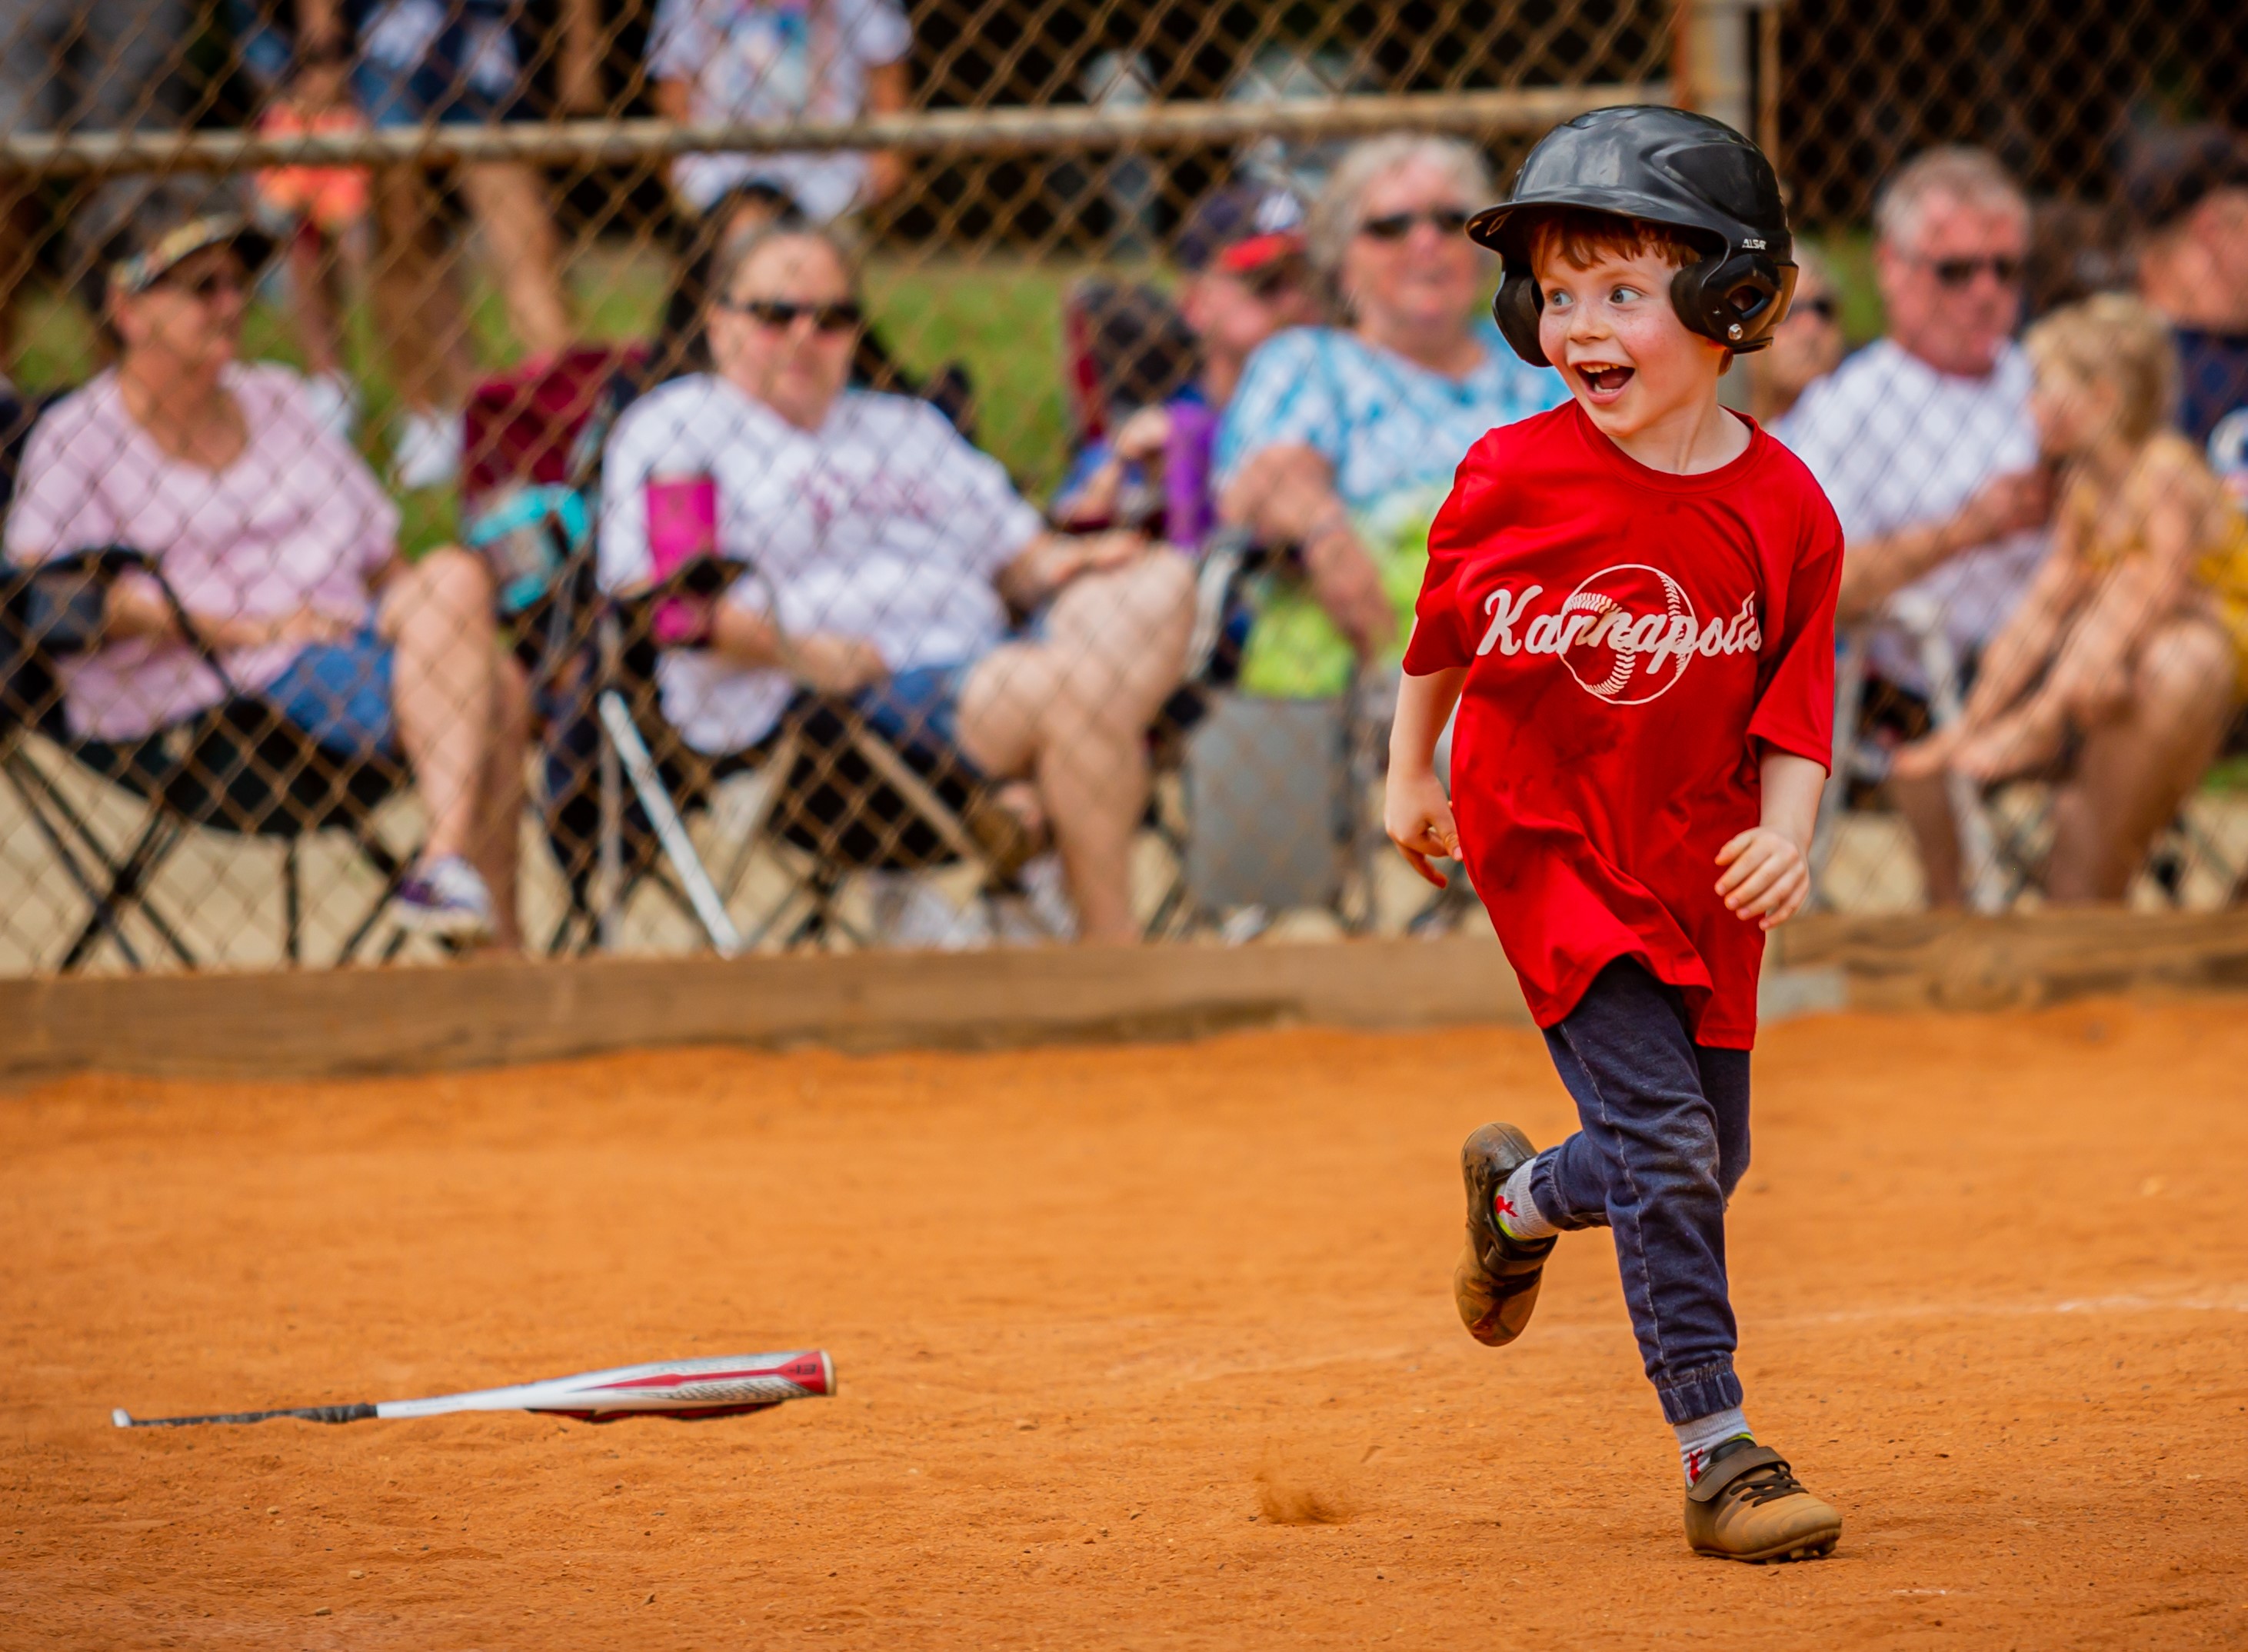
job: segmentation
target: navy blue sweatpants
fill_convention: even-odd
[[[1732,1365],[1737,1334],[1728,1297],[1724,1223],[1726,1203],[1749,1164],[1749,1053],[1695,1045],[1679,995],[1634,960],[1618,960],[1601,971],[1574,1010],[1545,1035],[1559,1074],[1578,1104],[1581,1129],[1536,1160],[1530,1188],[1541,1216],[1563,1230],[1607,1225],[1613,1232],[1624,1292],[1647,1371],[1670,1423],[1684,1422],[1741,1405],[1744,1393]]]

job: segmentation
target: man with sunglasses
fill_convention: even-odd
[[[2032,373],[2013,335],[2021,312],[2021,280],[2030,230],[2027,200],[1995,157],[1975,148],[1932,150],[1906,165],[1876,200],[1874,265],[1889,332],[1811,388],[1773,432],[1806,462],[1833,502],[1847,538],[1838,617],[1844,622],[1874,623],[1908,607],[1936,614],[1956,656],[1970,661],[2015,608],[2046,546],[2052,489],[2029,404]],[[1949,799],[1941,783],[1890,781],[1890,793],[1916,838],[1930,904],[1956,905],[1961,895],[1959,855]],[[1870,643],[1871,668],[1882,678],[1916,696],[1929,689],[1919,638],[1894,627],[1876,627]]]

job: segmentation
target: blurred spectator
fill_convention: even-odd
[[[1222,517],[1248,525],[1267,542],[1300,546],[1311,600],[1278,596],[1261,614],[1242,664],[1244,686],[1260,693],[1316,696],[1340,691],[1356,658],[1396,657],[1425,563],[1427,528],[1467,449],[1490,428],[1559,404],[1566,395],[1558,374],[1524,364],[1504,342],[1486,311],[1490,258],[1462,233],[1466,217],[1492,196],[1488,174],[1474,149],[1449,139],[1395,134],[1356,143],[1336,168],[1310,218],[1309,257],[1349,319],[1347,326],[1301,328],[1278,334],[1252,353],[1219,428],[1217,456]]]
[[[647,387],[689,373],[708,373],[711,366],[704,326],[709,311],[712,271],[728,257],[728,246],[780,224],[799,228],[809,222],[785,193],[770,183],[752,182],[729,190],[695,223],[679,259],[661,322],[639,378]],[[909,372],[891,355],[872,324],[860,326],[852,359],[848,387],[915,396],[936,405],[963,435],[973,441],[973,387],[964,364],[949,360],[924,380]]]
[[[2121,900],[2148,848],[2212,759],[2235,704],[2248,651],[2248,524],[2233,510],[2193,443],[2165,426],[2175,393],[2177,358],[2164,318],[2137,299],[2111,293],[2055,312],[2032,329],[2025,343],[2036,368],[2035,415],[2047,455],[2066,467],[2053,545],[2021,605],[1990,645],[1962,717],[1896,758],[1897,773],[1922,778],[1950,770],[1983,784],[2067,763],[2054,803],[2055,838],[2046,881],[2048,897],[2061,902]]]
[[[2143,140],[2126,175],[2124,193],[2142,230],[2138,282],[2140,295],[2170,322],[2180,358],[2179,420],[2190,440],[2207,444],[2229,418],[2237,427],[2212,452],[2231,452],[2248,437],[2248,144],[2224,127],[2205,126],[2153,134]]]
[[[1920,155],[1888,183],[1876,201],[1874,265],[1889,332],[1809,389],[1774,432],[1806,463],[1833,503],[1847,538],[1840,607],[1844,621],[1882,619],[1900,607],[1931,616],[1960,658],[1970,660],[2014,610],[2044,550],[2053,489],[2030,408],[2031,365],[2014,339],[2029,223],[2026,201],[1998,160],[1980,149],[1942,148]],[[1959,857],[1949,800],[1941,782],[1893,778],[1891,796],[1915,831],[1930,901],[1948,906],[1959,901]],[[1916,695],[1928,688],[1916,637],[1884,626],[1872,636],[1871,663],[1879,675]]]
[[[341,757],[401,759],[414,775],[430,818],[426,849],[394,902],[401,923],[430,933],[515,941],[514,879],[527,723],[526,686],[496,644],[489,577],[467,552],[448,548],[408,565],[396,549],[397,511],[359,456],[323,425],[294,372],[237,360],[245,291],[269,246],[232,216],[195,216],[208,193],[175,188],[153,193],[114,244],[106,320],[118,362],[51,409],[35,429],[4,538],[9,557],[28,562],[116,543],[156,556],[197,634],[216,650],[230,676]],[[66,713],[77,734],[114,742],[147,737],[221,703],[226,687],[182,641],[173,611],[147,581],[125,579],[112,590],[106,647],[67,668]]]
[[[0,136],[175,127],[185,108],[188,93],[178,71],[182,44],[190,35],[190,10],[184,0],[7,0],[0,5]],[[12,176],[0,182],[0,374],[14,360],[17,303],[47,235],[45,209],[36,202],[34,180]],[[125,208],[107,200],[136,187],[120,180],[97,192],[110,222]],[[73,250],[86,257],[96,250],[79,242]]]
[[[345,365],[346,273],[363,286],[367,268],[371,175],[366,168],[298,165],[265,168],[254,180],[257,222],[275,235],[283,248],[292,322],[307,375],[307,389],[326,425],[348,440],[355,432],[361,396]],[[224,10],[233,27],[240,57],[264,103],[257,125],[261,135],[347,134],[365,131],[367,123],[352,99],[346,54],[301,61],[277,20],[251,0],[230,0]]]
[[[719,551],[756,565],[710,611],[702,642],[666,650],[658,667],[665,714],[690,745],[711,755],[744,751],[766,737],[798,689],[854,699],[877,729],[908,746],[940,742],[993,778],[1029,776],[1059,845],[1082,936],[1108,942],[1137,937],[1129,896],[1129,851],[1147,799],[1147,727],[1179,679],[1191,614],[1191,576],[1185,560],[1127,533],[1069,538],[1047,533],[994,461],[970,447],[933,408],[903,398],[845,388],[860,311],[843,252],[822,232],[781,225],[728,245],[715,276],[709,332],[716,372],[675,380],[636,401],[616,427],[604,470],[600,576],[610,589],[642,588],[657,575],[647,525],[649,481],[707,476],[714,480]],[[1044,613],[1032,634],[1005,639],[1009,607]]]
[[[1744,359],[1750,381],[1750,413],[1761,424],[1769,428],[1787,415],[1811,385],[1834,371],[1842,360],[1845,347],[1838,293],[1824,258],[1799,238],[1792,250],[1799,274],[1787,314],[1773,333],[1771,346]]]
[[[647,54],[653,99],[661,115],[674,121],[769,127],[807,121],[844,121],[904,110],[911,93],[907,59],[912,43],[911,26],[898,0],[659,0]],[[903,158],[889,152],[826,151],[808,153],[684,154],[673,162],[672,186],[696,216],[745,183],[761,182],[781,191],[813,221],[823,223],[894,194],[906,175]]]
[[[1117,319],[1132,323],[1105,356],[1121,359],[1115,383],[1100,385],[1104,432],[1081,449],[1057,495],[1055,515],[1068,526],[1090,526],[1135,518],[1125,502],[1143,494],[1160,514],[1165,539],[1184,548],[1201,545],[1216,520],[1212,465],[1218,415],[1232,397],[1250,354],[1276,332],[1319,319],[1305,255],[1301,203],[1286,190],[1241,183],[1208,195],[1190,216],[1177,241],[1177,259],[1187,277],[1177,294],[1176,315],[1192,347],[1183,372],[1175,372],[1165,318],[1143,319],[1114,306],[1092,305],[1096,324],[1107,331]]]
[[[350,78],[363,112],[377,128],[482,124],[529,118],[529,43],[519,36],[520,0],[298,0],[298,51],[308,99],[321,69],[357,48]],[[375,311],[404,408],[394,437],[395,479],[408,489],[440,485],[458,475],[462,446],[462,409],[476,367],[454,256],[442,243],[441,208],[430,171],[411,164],[379,168],[374,193],[382,244],[375,272]],[[514,161],[461,166],[456,180],[481,231],[479,238],[517,341],[534,358],[555,354],[570,343],[574,327],[561,272],[561,250],[543,181],[531,167]],[[593,0],[564,0],[561,68],[567,106],[599,101],[595,74],[598,24]]]

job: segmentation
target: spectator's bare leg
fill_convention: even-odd
[[[456,408],[466,399],[466,325],[434,223],[435,205],[426,174],[414,167],[377,168],[374,178],[374,195],[380,239],[373,280],[375,314],[381,338],[390,352],[394,385],[406,407],[424,413]]]
[[[1068,586],[1052,606],[1044,641],[1006,645],[980,662],[963,687],[959,713],[962,744],[970,758],[993,776],[1028,773],[1035,779],[1060,853],[1083,939],[1127,943],[1139,937],[1130,893],[1130,852],[1148,794],[1147,730],[1179,678],[1192,616],[1193,575],[1183,558],[1157,552],[1121,570],[1083,577]]]
[[[454,854],[474,859],[484,847],[480,837],[480,804],[484,792],[492,732],[504,716],[494,688],[498,655],[492,612],[492,586],[483,565],[465,551],[449,546],[432,552],[396,577],[385,593],[377,626],[394,650],[394,707],[400,742],[431,821],[424,853],[432,859]]]
[[[559,242],[540,179],[530,167],[511,162],[463,167],[459,184],[481,224],[513,332],[524,350],[534,356],[552,355],[565,347],[573,337],[569,305],[561,278]]]
[[[2212,761],[2233,708],[2236,667],[2230,641],[2213,624],[2191,619],[2167,626],[2150,635],[2141,648],[2128,697],[2114,715],[2090,728],[2075,772],[2054,799],[2055,840],[2046,881],[2048,897],[2058,904],[2121,901],[2149,846]]]
[[[1892,774],[1884,785],[1887,796],[1908,825],[1922,866],[1927,903],[1933,909],[1954,909],[1962,904],[1961,854],[1947,781],[1942,774],[1909,779]]]

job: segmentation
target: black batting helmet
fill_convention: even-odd
[[[1608,213],[1678,230],[1705,255],[1678,271],[1670,284],[1673,306],[1688,329],[1740,353],[1762,348],[1785,312],[1796,278],[1790,229],[1774,169],[1758,147],[1722,122],[1689,112],[1661,106],[1627,106],[1593,110],[1557,127],[1538,143],[1519,169],[1508,199],[1477,214],[1466,227],[1472,238],[1502,255],[1505,271],[1494,306],[1495,319],[1516,353],[1535,366],[1550,365],[1537,339],[1542,298],[1529,265],[1530,230],[1543,209],[1579,209]]]

